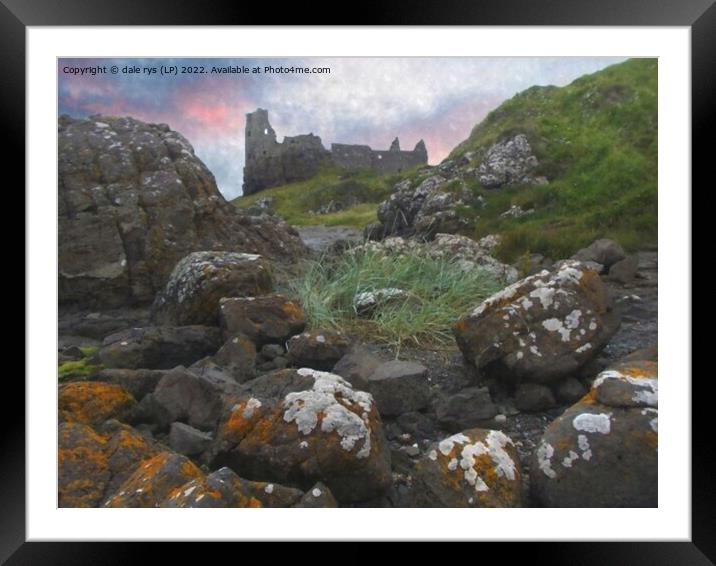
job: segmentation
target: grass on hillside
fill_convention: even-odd
[[[394,184],[400,180],[401,176],[392,174],[383,175],[367,170],[349,172],[335,169],[327,169],[310,179],[264,190],[252,195],[238,197],[231,202],[240,208],[247,208],[261,198],[270,197],[274,199],[273,210],[291,225],[343,225],[361,228],[377,220],[376,215],[377,204],[388,197]],[[358,203],[337,212],[323,215],[308,213],[332,201],[346,202],[350,197]]]
[[[525,253],[541,253],[555,259],[566,257],[600,237],[614,238],[629,250],[657,244],[657,61],[653,59],[632,59],[578,79],[566,87],[532,87],[508,100],[474,128],[469,138],[454,149],[449,158],[456,158],[468,151],[488,148],[493,144],[517,133],[526,134],[540,163],[538,173],[551,179],[547,186],[516,186],[492,190],[483,189],[477,180],[472,181],[471,188],[486,199],[486,207],[480,210],[464,210],[465,214],[477,217],[472,235],[478,237],[491,233],[502,233],[503,241],[497,252],[501,260],[513,262]],[[500,218],[500,214],[513,205],[536,209],[534,214],[520,218]]]
[[[455,345],[451,327],[459,317],[502,287],[493,277],[479,268],[465,273],[447,259],[433,259],[424,254],[416,253],[401,256],[383,255],[370,251],[349,251],[334,260],[323,259],[309,263],[304,276],[294,281],[289,290],[300,298],[311,327],[336,329],[382,341],[397,347],[408,345],[434,349],[452,349]],[[386,288],[397,288],[409,293],[405,299],[387,301],[367,317],[357,315],[354,306],[354,298],[358,293]]]

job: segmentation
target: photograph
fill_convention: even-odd
[[[659,508],[658,368],[659,308],[659,58],[639,56],[535,56],[523,56],[63,57],[56,58],[57,238],[57,507],[65,508]]]

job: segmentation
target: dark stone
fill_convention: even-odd
[[[517,389],[515,396],[515,405],[518,410],[525,412],[537,412],[549,409],[556,406],[556,402],[552,391],[547,387],[543,385],[531,383],[523,383]]]
[[[202,326],[158,327],[134,328],[108,336],[103,342],[99,355],[101,361],[106,368],[142,369],[169,369],[179,365],[189,365],[197,360],[217,351],[221,344],[221,333],[218,328]]]
[[[455,432],[478,426],[493,418],[498,412],[497,406],[493,403],[488,387],[470,387],[448,396],[444,396],[435,403],[435,413],[439,424],[450,430]]]
[[[211,433],[205,433],[189,425],[179,422],[175,422],[171,424],[169,435],[169,443],[172,449],[181,454],[189,456],[194,456],[203,452],[211,444],[212,438]]]
[[[378,407],[380,414],[386,416],[393,416],[422,409],[428,406],[430,392],[428,380],[428,371],[426,367],[416,362],[400,361],[390,361],[382,364],[369,376],[367,382],[368,390],[373,396]]]

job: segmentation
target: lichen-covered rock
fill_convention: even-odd
[[[417,463],[415,476],[417,505],[427,507],[521,507],[521,474],[518,455],[512,440],[499,430],[471,429],[446,438],[438,443]]]
[[[136,406],[136,399],[119,385],[100,382],[78,381],[60,385],[58,394],[59,422],[71,422],[95,425],[99,424],[110,418],[121,420],[125,419]]]
[[[488,149],[477,170],[477,176],[481,184],[487,188],[498,188],[504,185],[520,183],[527,183],[544,182],[543,180],[535,178],[533,174],[539,163],[533,153],[527,137],[523,134],[519,134],[495,144]]]
[[[99,357],[103,365],[108,368],[139,369],[169,369],[179,365],[189,365],[198,360],[217,351],[221,345],[221,334],[219,328],[197,325],[188,326],[157,326],[141,328],[132,328],[106,337],[99,352]]]
[[[630,360],[603,372],[596,379],[589,393],[548,426],[532,457],[531,489],[534,497],[545,507],[656,507],[658,503],[658,370],[656,362]]]
[[[271,292],[273,283],[269,264],[261,255],[235,252],[202,251],[189,254],[176,264],[163,290],[157,295],[152,307],[151,317],[155,324],[180,326],[201,324],[218,325],[220,300],[225,297],[253,297]]]
[[[298,303],[278,294],[272,294],[258,297],[236,297],[224,298],[220,301],[219,314],[220,324],[226,338],[241,334],[248,336],[258,347],[268,344],[282,344],[290,337],[303,331],[306,325],[306,316],[304,310]]]
[[[150,124],[128,117],[94,116],[84,119],[74,119],[64,115],[58,121],[58,143],[59,301],[103,310],[133,303],[148,304],[163,285],[176,262],[190,252],[205,249],[251,252],[291,261],[305,253],[305,248],[295,231],[284,222],[266,215],[253,218],[239,211],[219,193],[214,177],[184,137],[164,124]]]
[[[437,233],[432,241],[422,242],[397,236],[390,237],[378,242],[367,242],[355,247],[354,252],[363,250],[382,255],[399,255],[415,254],[434,259],[444,259],[455,265],[462,271],[467,273],[475,269],[479,269],[489,274],[498,281],[505,283],[511,283],[517,280],[518,272],[514,267],[500,262],[491,255],[499,241],[499,236],[489,235],[477,241],[462,235],[453,234]]]
[[[177,489],[193,479],[203,478],[204,474],[188,459],[181,455],[169,452],[162,452],[142,463],[130,477],[118,487],[117,491],[108,497],[103,504],[104,507],[160,507],[165,500]]]
[[[284,370],[265,375],[245,384],[243,393],[230,408],[218,429],[218,438],[213,452],[212,467],[227,465],[242,477],[264,481],[273,481],[306,489],[318,481],[324,482],[339,501],[361,501],[380,495],[386,491],[391,483],[390,452],[383,434],[381,419],[371,395],[354,389],[339,376],[306,368],[296,370]]]
[[[410,236],[416,234],[429,239],[439,232],[454,232],[465,226],[467,222],[456,211],[457,207],[471,203],[475,200],[475,196],[462,181],[458,181],[459,187],[449,185],[446,177],[442,173],[428,176],[420,181],[416,188],[409,179],[396,184],[390,197],[378,205],[377,215],[381,226],[373,228],[372,232],[381,236],[400,235]]]
[[[78,423],[63,423],[59,425],[58,440],[58,485],[59,507],[94,507],[101,501],[111,477],[106,450],[107,439],[99,435],[89,425]]]
[[[106,493],[110,493],[126,480],[139,465],[159,452],[158,446],[143,437],[132,428],[114,421],[109,421],[98,431],[87,425],[78,423],[60,423],[58,434],[58,491],[60,507],[94,507],[100,504]]]
[[[392,360],[379,365],[367,380],[367,389],[373,397],[378,408],[379,413],[384,416],[394,416],[423,409],[428,405],[430,393],[427,368],[421,364],[416,362]]]
[[[399,304],[410,298],[410,294],[406,291],[396,288],[381,288],[368,291],[363,291],[355,295],[353,301],[353,307],[356,313],[360,316],[367,316],[372,314],[381,307],[392,304]]]
[[[454,327],[455,336],[466,363],[489,377],[515,382],[528,381],[539,383],[551,383],[571,374],[594,357],[605,345],[618,328],[619,319],[605,286],[598,274],[578,262],[568,262],[555,272],[544,271],[516,282],[481,303],[477,308],[460,318]]]
[[[316,330],[296,335],[290,338],[287,343],[287,350],[289,358],[294,366],[305,367],[321,370],[331,370],[334,366],[348,351],[350,344],[347,338],[340,331]]]
[[[231,470],[225,467],[205,476],[195,478],[182,485],[171,490],[160,506],[171,508],[262,508],[263,503],[246,492],[246,482],[240,478]]]

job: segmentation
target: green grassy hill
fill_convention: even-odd
[[[465,210],[465,215],[480,216],[474,223],[475,237],[495,232],[503,234],[503,243],[498,253],[504,259],[513,261],[526,252],[537,252],[557,258],[565,257],[599,237],[612,237],[630,250],[657,243],[657,59],[631,59],[593,74],[582,76],[566,87],[533,87],[518,94],[490,113],[448,157],[453,159],[473,150],[488,148],[494,143],[521,132],[527,136],[540,163],[538,174],[545,175],[551,182],[543,186],[516,186],[494,190],[483,189],[475,179],[470,188],[486,197],[486,206],[480,210]],[[521,218],[500,218],[501,214],[513,205],[536,209],[535,213]]]
[[[392,188],[402,177],[394,175],[381,175],[369,170],[348,172],[335,169],[327,169],[310,179],[264,190],[249,196],[236,198],[231,202],[240,208],[247,208],[261,198],[270,197],[274,199],[273,209],[291,225],[343,225],[361,228],[376,221],[377,204],[389,196]],[[332,201],[347,202],[350,198],[358,202],[335,213],[325,214],[310,214],[309,212]]]
[[[528,253],[541,253],[554,259],[566,257],[600,236],[614,238],[630,251],[657,243],[657,59],[632,59],[578,79],[564,87],[531,87],[503,103],[474,128],[469,137],[453,150],[447,159],[454,159],[474,150],[471,167],[479,166],[481,154],[493,144],[519,133],[526,135],[540,163],[537,175],[545,175],[550,181],[548,185],[518,185],[489,190],[482,187],[476,177],[465,178],[469,187],[484,197],[485,205],[480,208],[465,207],[461,212],[472,220],[467,235],[478,237],[491,233],[503,234],[503,242],[497,253],[502,260],[513,262]],[[393,185],[403,177],[414,177],[417,170],[398,176],[381,176],[368,171],[349,173],[330,170],[308,180],[270,189],[232,201],[239,207],[248,207],[261,197],[275,197],[274,210],[293,225],[315,224],[364,226],[375,220],[376,206],[389,195]],[[329,215],[312,215],[307,213],[332,200],[344,199],[352,195],[361,203]],[[499,216],[513,205],[536,210],[533,214],[517,218]]]

